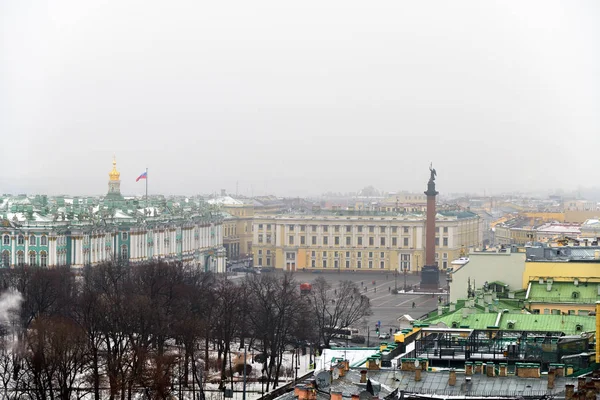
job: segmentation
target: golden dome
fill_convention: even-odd
[[[118,181],[120,178],[120,173],[117,171],[116,166],[116,160],[113,156],[113,167],[112,171],[109,174],[110,181]]]

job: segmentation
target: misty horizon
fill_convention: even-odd
[[[355,192],[368,185],[384,191],[424,192],[431,161],[438,172],[438,190],[443,193],[544,193],[562,189],[567,192],[596,187],[594,178],[598,170],[594,149],[600,146],[600,35],[598,2],[533,1],[525,3],[497,3],[476,1],[417,3],[306,2],[293,4],[270,1],[208,4],[184,1],[166,6],[158,2],[125,1],[102,4],[68,1],[53,4],[5,2],[0,6],[0,131],[4,140],[0,160],[0,193],[105,195],[114,153],[121,176],[121,193],[142,196],[146,186],[134,179],[148,167],[149,194],[178,194],[217,193],[222,189],[244,195],[319,196],[326,192]]]

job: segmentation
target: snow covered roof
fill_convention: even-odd
[[[582,225],[582,227],[596,226],[600,226],[600,220],[598,219],[587,219]]]
[[[541,226],[537,228],[538,233],[539,232],[555,233],[559,234],[563,233],[566,234],[580,234],[580,226],[576,224],[562,224],[548,223]]]
[[[225,206],[232,205],[243,205],[244,203],[229,196],[224,196],[213,199],[209,199],[206,203],[217,205],[227,205]]]
[[[116,210],[113,216],[113,218],[118,219],[132,219],[132,217],[121,210]]]
[[[344,358],[348,360],[351,366],[365,360],[379,351],[379,348],[362,348],[358,349],[348,348],[343,348],[339,349],[323,349],[323,353],[321,355],[316,361],[316,370],[323,369],[330,369],[332,358]]]

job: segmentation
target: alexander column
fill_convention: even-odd
[[[430,178],[428,184],[428,189],[423,193],[427,195],[426,233],[425,252],[425,263],[421,272],[421,280],[420,287],[422,289],[438,291],[439,287],[439,269],[435,257],[435,247],[436,203],[436,197],[438,193],[435,189],[435,178],[437,174],[430,164]]]

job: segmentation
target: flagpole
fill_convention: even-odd
[[[148,168],[146,168],[146,180],[145,178],[146,184],[146,210],[148,207]]]

